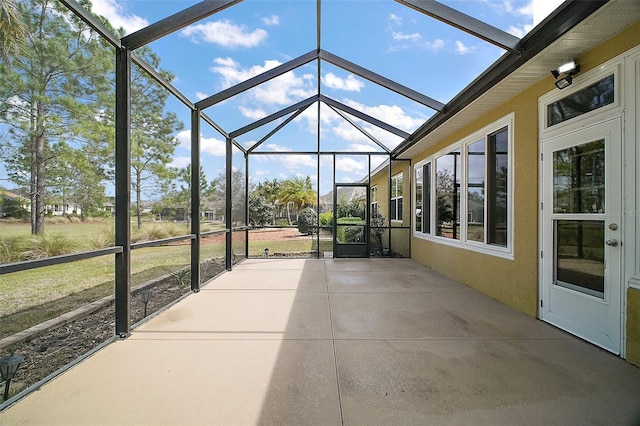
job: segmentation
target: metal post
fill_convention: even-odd
[[[121,337],[126,337],[130,334],[131,328],[130,316],[131,312],[130,271],[131,255],[130,230],[130,210],[131,188],[130,182],[131,146],[130,120],[131,116],[131,51],[125,48],[116,48],[116,66],[115,157],[115,246],[122,246],[122,253],[115,253],[115,333]]]
[[[249,177],[249,158],[248,153],[245,153],[245,191],[244,195],[245,205],[245,224],[246,228],[245,233],[245,242],[244,259],[248,259],[249,255],[249,201],[249,183],[250,185]]]
[[[228,231],[226,235],[226,249],[225,253],[226,263],[226,269],[230,271],[232,270],[232,258],[233,254],[232,252],[233,248],[232,243],[233,232],[232,207],[232,161],[233,147],[231,138],[227,136],[226,143],[226,166],[225,211],[226,227]]]
[[[191,290],[198,293],[200,289],[200,245],[201,241],[200,216],[200,200],[201,196],[200,189],[201,184],[200,179],[200,113],[198,109],[191,110],[191,212],[191,233],[196,236],[191,241]]]

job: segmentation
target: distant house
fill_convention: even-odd
[[[0,217],[5,217],[9,214],[7,210],[7,202],[4,200],[8,200],[16,206],[25,210],[30,211],[30,203],[29,199],[18,193],[14,191],[10,191],[0,187]]]

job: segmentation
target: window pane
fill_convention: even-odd
[[[597,109],[610,104],[614,103],[614,76],[610,75],[602,80],[588,87],[578,91],[547,106],[547,124],[549,128],[554,125]]]
[[[424,195],[423,206],[424,204],[423,213],[423,233],[431,233],[431,227],[430,229],[431,221],[431,163],[428,163],[422,167],[424,167]]]
[[[415,209],[415,232],[422,232],[422,219],[423,197],[423,167],[419,167],[415,169],[415,192],[416,196]]]
[[[603,213],[605,209],[605,189],[604,185],[605,173],[605,163],[604,140],[600,140],[554,152],[554,213]]]
[[[390,200],[391,212],[391,220],[397,220],[396,205],[396,199],[392,199]]]
[[[400,174],[396,176],[397,183],[396,186],[396,192],[397,190],[396,196],[400,197],[403,196],[403,176],[404,175]]]
[[[437,224],[437,231],[436,235],[448,238],[459,239],[459,206],[460,164],[460,150],[455,150],[437,159],[436,168],[436,202]]]
[[[467,239],[474,241],[484,242],[484,227],[485,193],[484,182],[485,184],[485,141],[482,140],[468,146],[468,172],[467,176],[468,182],[467,207]]]
[[[508,133],[506,128],[489,136],[488,141],[488,156],[487,163],[488,167],[487,208],[487,242],[494,245],[507,246],[508,237],[507,233],[508,203]]]

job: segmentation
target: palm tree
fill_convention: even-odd
[[[0,59],[8,63],[11,55],[16,52],[19,46],[24,40],[26,36],[26,29],[24,23],[20,17],[19,7],[15,0],[0,0]]]
[[[279,195],[279,200],[286,204],[289,225],[292,225],[290,212],[289,203],[293,203],[298,212],[303,207],[316,205],[317,200],[317,196],[316,192],[313,188],[310,177],[303,178],[296,176],[283,182]]]

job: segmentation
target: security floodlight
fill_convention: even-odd
[[[561,65],[556,69],[550,71],[556,80],[555,84],[558,89],[564,89],[572,84],[572,76],[576,74],[580,71],[580,67],[575,60],[571,61]],[[559,79],[561,74],[564,74],[565,76]]]

